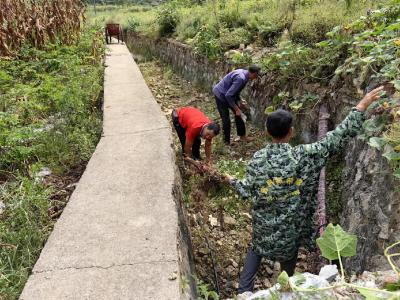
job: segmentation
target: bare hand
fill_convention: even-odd
[[[223,179],[225,181],[223,182],[229,183],[233,180],[233,179],[234,178],[229,175],[225,175]]]
[[[235,115],[238,117],[241,117],[242,112],[240,111],[242,110],[238,109],[235,111]]]
[[[248,107],[248,104],[246,100],[242,99],[241,100],[239,103],[240,108],[244,108]]]
[[[357,109],[361,111],[365,111],[369,106],[370,104],[379,99],[380,99],[381,95],[381,91],[385,88],[383,86],[379,86],[381,87],[376,88],[365,95],[364,97],[359,103],[356,107]]]

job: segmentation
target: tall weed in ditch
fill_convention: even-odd
[[[0,60],[0,220],[0,299],[16,299],[20,292],[52,228],[53,222],[49,212],[50,205],[49,196],[53,190],[37,173],[45,167],[58,176],[62,176],[74,167],[86,162],[93,152],[101,133],[101,104],[100,100],[103,74],[102,57],[104,50],[102,32],[100,28],[87,27],[83,30],[77,43],[70,46],[61,44],[47,44],[42,50],[24,46],[18,53],[18,59],[10,60]]]

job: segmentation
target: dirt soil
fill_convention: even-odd
[[[183,179],[184,197],[187,210],[195,260],[196,274],[199,284],[209,284],[208,289],[217,291],[221,299],[235,296],[238,287],[239,275],[250,243],[252,229],[250,211],[250,203],[243,200],[230,188],[220,183],[211,181],[207,178],[200,176],[189,167],[183,163],[181,146],[174,130],[175,146],[179,166]],[[168,118],[174,108],[185,106],[194,106],[205,112],[207,116],[221,124],[213,97],[209,94],[199,90],[189,82],[174,74],[170,68],[159,61],[155,60],[144,62],[139,62],[139,66],[153,94]],[[224,146],[221,134],[213,140],[213,161],[217,164],[223,162],[227,170],[237,171],[239,165],[250,159],[255,151],[263,147],[267,140],[264,133],[248,124],[247,129],[250,136],[254,137],[254,141],[247,143],[237,143],[231,147]],[[255,290],[268,288],[275,283],[280,271],[279,263],[265,260],[257,276]],[[316,272],[317,267],[318,255],[301,250],[299,256],[296,271],[301,272]],[[232,131],[235,132],[234,121]]]

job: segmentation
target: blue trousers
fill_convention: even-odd
[[[244,267],[240,275],[239,286],[238,293],[240,294],[249,291],[253,291],[255,281],[257,272],[260,266],[262,260],[262,256],[258,255],[251,248],[247,254],[245,262]],[[289,276],[293,276],[297,260],[297,251],[296,254],[292,259],[280,263],[281,267],[281,271],[286,271]]]

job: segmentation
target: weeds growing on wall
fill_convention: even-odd
[[[40,173],[51,173],[58,178],[77,166],[88,161],[98,141],[101,131],[101,105],[99,98],[102,88],[103,69],[102,60],[104,45],[101,29],[87,27],[80,35],[78,42],[69,46],[59,43],[43,45],[41,50],[25,45],[18,51],[18,59],[10,60],[0,60],[0,245],[0,299],[17,299],[37,258],[52,228],[53,223],[49,195],[54,192],[51,184],[47,184]]]

